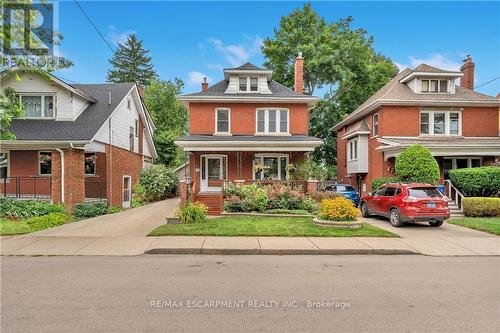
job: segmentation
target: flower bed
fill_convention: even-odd
[[[351,201],[343,197],[337,197],[332,199],[325,199],[321,201],[318,217],[313,220],[313,223],[317,225],[322,226],[341,228],[361,228],[362,223],[356,220],[359,212]]]

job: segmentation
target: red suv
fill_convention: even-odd
[[[373,193],[371,193],[361,198],[360,208],[363,217],[367,217],[373,214],[388,217],[392,225],[396,227],[400,227],[406,222],[428,221],[431,226],[436,227],[441,226],[444,221],[450,217],[450,213],[447,198],[440,192],[436,186],[425,184],[418,184],[412,183],[406,184],[399,183],[395,184],[385,184]]]

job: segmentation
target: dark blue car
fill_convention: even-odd
[[[330,191],[335,192],[345,197],[353,202],[357,208],[360,202],[360,198],[358,194],[352,185],[346,184],[333,184],[326,187],[324,191]]]

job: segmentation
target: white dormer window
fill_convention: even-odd
[[[250,91],[254,92],[258,91],[258,77],[250,77]]]
[[[449,80],[427,79],[422,79],[421,82],[421,92],[426,93],[447,93],[449,92],[448,85]]]
[[[240,77],[239,80],[239,91],[246,92],[247,90],[247,79],[249,78],[245,77]]]
[[[46,118],[50,119],[54,118],[54,95],[24,94],[20,94],[20,100],[24,106],[25,114],[25,118]]]
[[[258,77],[239,77],[239,92],[258,92],[259,88],[258,83],[259,80]]]

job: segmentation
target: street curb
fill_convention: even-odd
[[[194,254],[217,255],[398,255],[421,254],[415,251],[400,249],[221,249],[209,248],[205,249],[193,248],[155,248],[145,251],[145,254]]]

